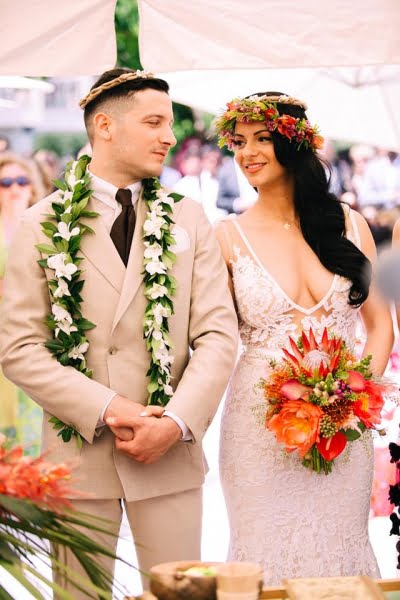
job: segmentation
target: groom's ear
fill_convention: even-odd
[[[109,114],[105,112],[96,112],[93,117],[93,128],[95,135],[99,137],[105,141],[110,141],[112,137],[112,133],[113,117]]]

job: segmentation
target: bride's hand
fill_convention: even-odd
[[[144,417],[148,417],[152,416],[157,417],[159,418],[163,416],[164,411],[164,407],[152,405],[147,405],[144,409],[140,414],[139,416]]]

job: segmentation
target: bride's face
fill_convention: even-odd
[[[275,155],[271,134],[267,129],[262,121],[247,123],[236,123],[233,145],[235,154],[235,158],[242,171],[252,186],[259,189],[270,185],[287,178],[287,171],[278,161]]]

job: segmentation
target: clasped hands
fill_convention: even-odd
[[[131,401],[120,395],[116,395],[105,411],[104,420],[114,434],[116,448],[138,462],[142,462],[146,464],[152,464],[162,457],[181,437],[182,433],[180,428],[173,419],[167,417],[161,418],[165,409],[158,406],[145,406]]]

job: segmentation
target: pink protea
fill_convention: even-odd
[[[303,330],[302,337],[302,350],[298,347],[294,340],[290,337],[290,345],[292,353],[285,349],[283,351],[286,359],[296,372],[300,372],[311,377],[317,372],[318,376],[325,377],[328,373],[333,372],[337,369],[340,359],[340,353],[342,341],[339,337],[329,340],[327,330],[325,327],[320,344],[316,340],[312,328],[310,328],[308,336]]]

